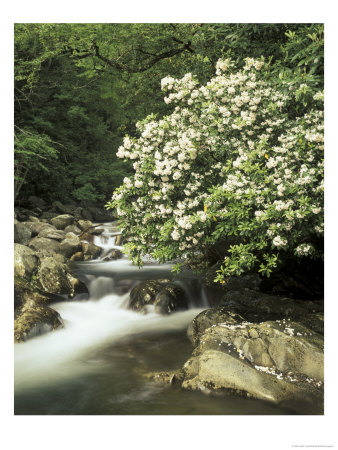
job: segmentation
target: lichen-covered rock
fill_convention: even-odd
[[[77,236],[73,233],[67,233],[64,240],[61,243],[59,252],[65,256],[67,258],[69,258],[74,254],[80,250],[81,250],[81,243],[79,237]]]
[[[30,338],[56,329],[63,326],[61,316],[54,309],[42,304],[35,303],[23,307],[22,311],[18,318],[15,319],[14,324],[14,339],[15,343],[23,342]]]
[[[30,280],[33,273],[37,268],[39,260],[37,254],[33,250],[28,247],[21,244],[15,243],[14,246],[14,274],[25,279]]]
[[[27,227],[24,223],[16,222],[15,221],[14,228],[14,242],[17,243],[24,245],[28,245],[29,242],[31,238],[32,233],[29,227]]]
[[[278,404],[285,407],[291,408],[298,412],[311,411],[312,414],[323,414],[323,394],[322,389],[313,384],[310,384],[303,381],[295,382],[285,379],[278,379],[277,376],[257,370],[245,360],[239,359],[236,355],[229,353],[216,350],[209,350],[202,353],[199,357],[190,359],[183,368],[184,380],[182,384],[182,388],[197,390],[208,393],[214,392],[218,390],[226,390],[246,396],[264,400]]]
[[[74,222],[74,216],[73,216],[69,214],[65,214],[54,217],[50,222],[53,225],[58,229],[63,230],[68,226],[73,224]]]
[[[213,308],[210,313],[204,312],[195,318],[190,327],[190,334],[195,347],[191,357],[182,369],[184,378],[182,388],[197,389],[208,393],[221,389],[230,390],[256,398],[270,401],[298,410],[305,410],[307,406],[316,414],[322,413],[324,369],[323,336],[303,324],[286,319],[256,323],[251,323],[243,320],[237,315],[227,315],[225,308]]]
[[[87,261],[99,257],[102,251],[102,249],[94,244],[92,243],[87,242],[83,242],[81,243],[83,256],[84,261]]]
[[[53,254],[54,252],[58,253],[60,250],[60,243],[54,239],[50,239],[42,237],[35,237],[30,241],[29,246],[31,248],[35,251],[38,252],[43,252],[47,254]]]

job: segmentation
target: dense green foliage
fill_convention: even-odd
[[[159,118],[171,112],[173,107],[165,103],[159,88],[161,79],[168,75],[178,78],[189,72],[197,76],[203,84],[213,75],[215,62],[221,57],[230,56],[238,69],[246,56],[270,58],[270,76],[274,79],[298,78],[306,82],[310,89],[323,84],[323,32],[322,25],[286,24],[34,24],[15,24],[15,193],[17,203],[23,203],[31,193],[50,201],[54,200],[104,203],[110,198],[112,190],[120,185],[124,177],[133,173],[130,163],[116,159],[116,152],[124,135],[137,136],[136,123],[152,113]]]

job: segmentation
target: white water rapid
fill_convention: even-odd
[[[162,333],[186,329],[189,323],[202,309],[196,307],[191,298],[191,309],[166,316],[161,316],[150,310],[146,316],[126,309],[126,303],[131,289],[139,280],[169,277],[171,265],[147,264],[142,270],[131,264],[125,257],[115,261],[102,262],[102,258],[113,248],[123,249],[115,245],[116,227],[112,224],[105,224],[103,233],[95,238],[95,243],[103,248],[103,253],[98,260],[85,263],[79,263],[77,269],[85,279],[90,293],[88,300],[72,300],[55,303],[50,306],[61,314],[64,324],[64,328],[30,339],[24,343],[15,345],[15,388],[16,392],[40,386],[61,383],[65,380],[101,370],[105,362],[94,356],[102,349],[129,335],[137,335],[143,332],[152,333]],[[179,283],[189,295],[189,288],[186,283]],[[200,300],[206,302],[205,293],[202,292]],[[197,281],[191,278],[192,283]],[[196,303],[202,305],[201,301]]]

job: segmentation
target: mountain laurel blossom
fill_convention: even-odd
[[[323,258],[319,237],[323,238],[323,149],[324,137],[323,92],[313,90],[311,97],[302,111],[301,96],[296,92],[311,90],[285,81],[272,83],[264,61],[246,58],[243,70],[234,71],[231,59],[219,60],[216,65],[216,75],[202,87],[192,74],[186,74],[181,80],[168,76],[161,80],[161,88],[165,93],[165,102],[172,107],[172,113],[156,121],[152,115],[137,124],[138,137],[126,136],[117,153],[118,158],[134,160],[135,176],[126,179],[115,192],[108,206],[116,210],[128,242],[124,248],[135,263],[142,264],[142,257],[147,254],[162,262],[180,259],[191,268],[202,271],[216,267],[215,281],[223,283],[227,276],[253,270],[268,276],[285,258]]]

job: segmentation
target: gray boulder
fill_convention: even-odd
[[[60,253],[64,255],[66,258],[70,258],[73,254],[81,250],[81,243],[79,237],[77,236],[73,233],[67,233],[64,240],[61,242],[60,247]]]
[[[14,225],[14,242],[19,244],[26,245],[29,243],[31,236],[32,233],[29,227],[25,226],[25,224],[24,223],[16,222]]]
[[[54,225],[57,229],[62,230],[63,230],[68,226],[73,224],[74,222],[74,216],[73,216],[69,214],[64,214],[55,217],[50,221],[52,225]]]
[[[38,257],[34,251],[28,247],[18,243],[14,243],[14,274],[19,277],[29,280],[36,269],[39,261]]]

